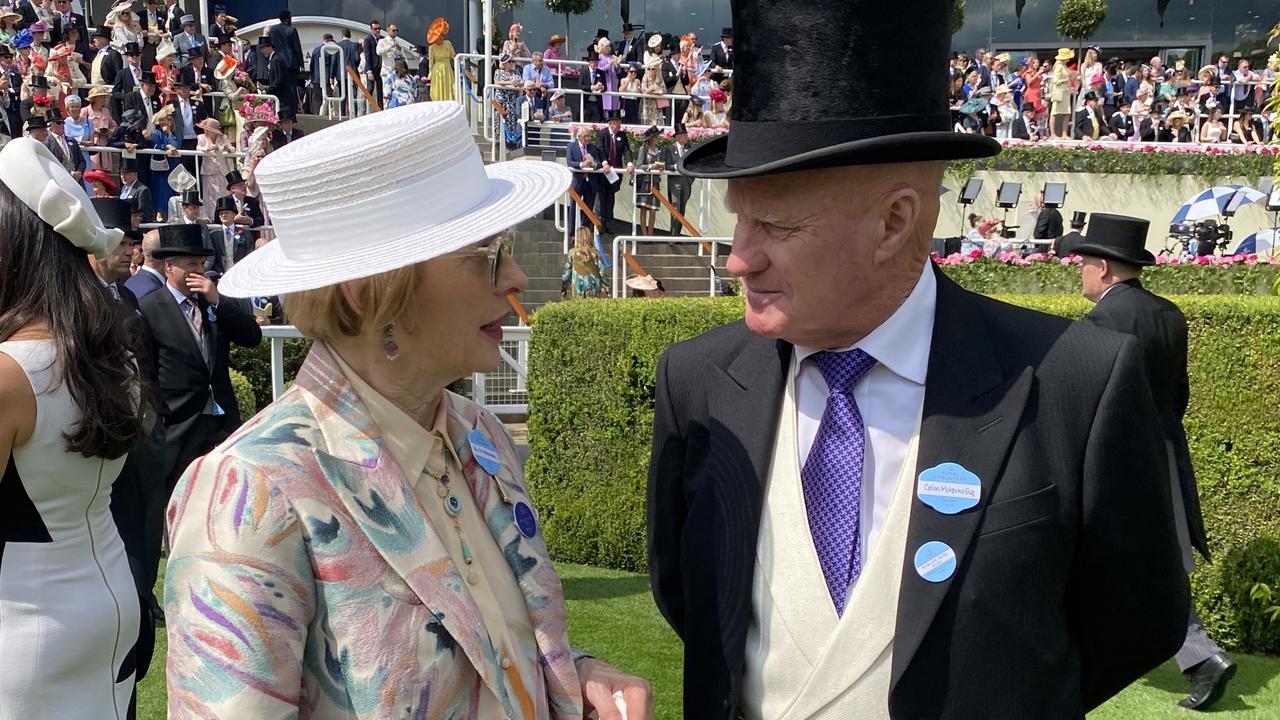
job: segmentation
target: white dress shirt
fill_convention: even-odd
[[[882,324],[861,340],[844,350],[861,349],[879,361],[854,388],[854,398],[863,417],[867,439],[864,463],[860,523],[862,558],[868,558],[884,524],[912,436],[921,420],[936,304],[936,282],[931,265],[926,263],[917,284],[902,305]],[[791,370],[795,375],[797,403],[797,444],[802,468],[815,440],[830,392],[821,371],[816,364],[804,360],[823,349],[795,346]]]

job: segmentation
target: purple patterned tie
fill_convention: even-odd
[[[849,587],[861,572],[860,523],[861,488],[866,439],[863,419],[853,396],[854,387],[878,361],[860,349],[843,352],[822,351],[811,356],[826,380],[830,393],[817,433],[801,473],[809,525],[828,589],[838,615],[842,615]]]

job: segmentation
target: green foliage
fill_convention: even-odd
[[[244,374],[233,369],[228,372],[239,412],[242,419],[246,420],[256,414],[258,407],[253,386]]]
[[[1006,147],[993,158],[951,162],[948,168],[949,176],[966,178],[977,170],[991,170],[1025,172],[1062,172],[1106,174],[1153,175],[1190,175],[1210,181],[1230,177],[1242,177],[1253,179],[1270,176],[1276,156],[1259,153],[1243,153],[1239,154],[1196,152],[1126,151],[1110,149],[1093,149],[1086,147],[1060,147],[1042,145]]]
[[[647,467],[652,439],[653,385],[657,360],[666,346],[742,316],[742,300],[734,298],[677,298],[652,300],[580,301],[545,306],[535,315],[529,374],[531,456],[526,471],[554,555],[560,560],[639,570],[646,566],[644,509]],[[1209,631],[1220,643],[1247,651],[1280,652],[1280,623],[1267,623],[1264,609],[1248,598],[1254,584],[1280,577],[1280,555],[1258,538],[1280,536],[1280,430],[1276,415],[1280,400],[1280,297],[1215,296],[1174,298],[1189,320],[1191,401],[1185,423],[1215,564],[1202,564],[1192,577],[1196,604]],[[1079,296],[1037,296],[1004,297],[1016,304],[1067,317],[1081,317],[1091,305]]]
[[[272,402],[271,366],[270,361],[270,341],[264,339],[257,348],[244,348],[232,345],[230,356],[230,367],[243,374],[252,388],[256,408],[263,408]],[[311,340],[285,340],[284,350],[285,380],[286,385],[291,382],[297,373],[310,348]],[[246,419],[250,415],[243,415]]]
[[[965,0],[953,0],[953,4],[950,22],[950,33],[954,34],[963,28],[965,21]]]
[[[1060,36],[1074,40],[1082,41],[1092,37],[1104,20],[1106,16],[1108,8],[1105,0],[1062,0],[1056,18],[1056,30]]]
[[[546,7],[551,13],[570,15],[582,15],[588,13],[592,8],[593,4],[593,0],[546,0]]]
[[[1280,289],[1280,265],[1241,263],[1227,266],[1163,265],[1146,268],[1141,279],[1147,288],[1161,295],[1276,295]],[[1064,266],[1057,262],[1034,262],[1023,267],[988,259],[981,259],[970,263],[940,266],[945,274],[966,289],[985,294],[1008,293],[1035,295],[1065,294],[1077,295],[1081,292],[1080,269],[1075,265]]]
[[[544,305],[533,317],[528,384],[530,401],[529,426],[531,453],[526,468],[546,536],[558,560],[637,570],[645,568],[644,497],[652,428],[654,383],[657,359],[667,346],[742,315],[740,299],[636,299],[632,300],[581,300]]]

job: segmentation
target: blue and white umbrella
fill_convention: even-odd
[[[951,190],[945,186],[940,186],[940,189],[939,196],[941,196],[945,194]]]
[[[1274,252],[1280,240],[1280,231],[1275,228],[1264,228],[1244,239],[1236,249],[1234,254],[1247,254],[1251,253],[1262,254]]]
[[[1265,199],[1265,195],[1257,190],[1236,184],[1232,185],[1211,187],[1199,193],[1184,204],[1174,216],[1171,223],[1175,224],[1190,221],[1194,221],[1214,216],[1220,215],[1230,198],[1237,190],[1244,189],[1246,194],[1243,204],[1250,204]]]

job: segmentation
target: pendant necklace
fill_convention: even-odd
[[[478,576],[472,568],[473,562],[473,557],[460,521],[459,517],[463,507],[462,501],[454,491],[448,472],[450,464],[450,453],[446,447],[444,454],[446,470],[442,473],[437,475],[425,467],[421,473],[436,480],[437,486],[436,494],[441,500],[446,513],[450,518],[459,538],[463,561],[468,568],[466,574],[466,579],[469,584],[477,584]]]

